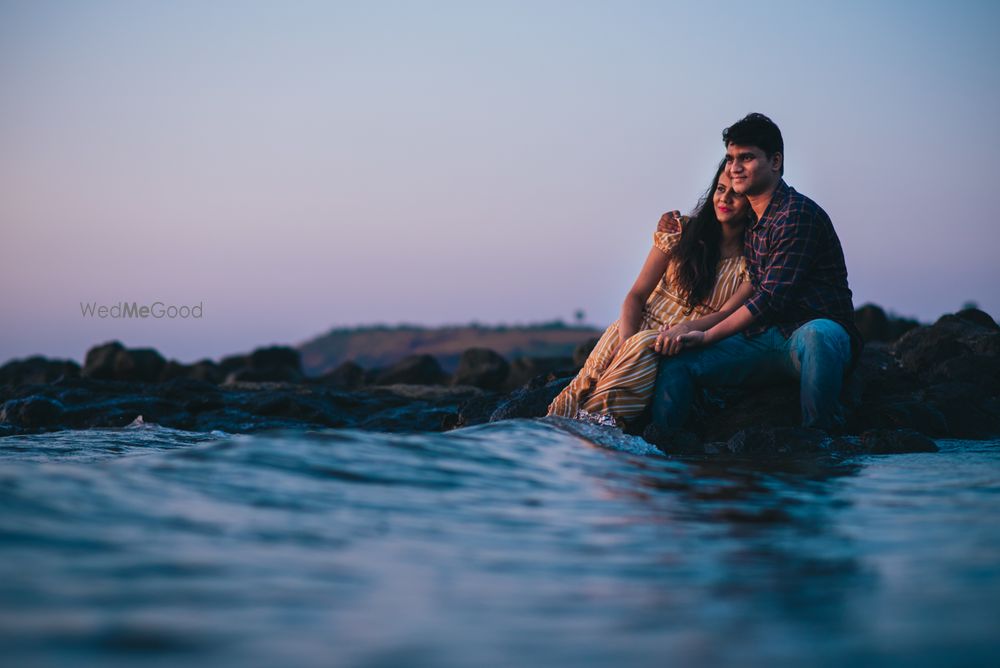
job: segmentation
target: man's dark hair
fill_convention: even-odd
[[[759,113],[751,113],[722,131],[722,136],[725,146],[732,144],[754,146],[764,151],[768,159],[772,158],[775,153],[782,153],[782,163],[778,174],[783,175],[784,169],[784,152],[782,135],[777,125],[768,117]]]

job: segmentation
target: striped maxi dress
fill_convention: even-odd
[[[666,272],[647,299],[638,332],[627,340],[614,360],[611,355],[618,343],[618,319],[606,329],[575,379],[553,400],[548,409],[548,415],[574,418],[581,409],[588,413],[610,415],[620,424],[638,417],[650,402],[661,356],[651,348],[659,333],[658,328],[664,324],[673,325],[718,311],[749,276],[742,255],[723,259],[719,263],[715,287],[705,305],[699,305],[689,314],[687,304],[669,280],[670,270]],[[680,233],[654,232],[654,246],[667,254],[679,239]]]

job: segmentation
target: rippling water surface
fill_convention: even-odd
[[[1000,629],[1000,442],[940,441],[941,453],[771,462],[674,460],[664,457],[641,441],[602,427],[539,420],[502,422],[441,434],[398,435],[344,430],[249,435],[195,434],[148,426],[121,430],[66,432],[0,439],[0,664],[22,666],[210,665],[493,666],[832,665],[996,665]]]

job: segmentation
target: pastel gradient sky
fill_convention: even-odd
[[[843,241],[856,305],[871,301],[928,321],[971,300],[1000,316],[1000,215],[993,199],[1000,146],[1000,5],[992,2],[416,2],[68,2],[0,0],[0,361],[34,354],[81,359],[90,345],[114,338],[189,362],[271,343],[298,343],[336,326],[370,323],[522,323],[571,318],[579,307],[596,326],[612,321],[648,250],[655,221],[667,209],[693,207],[723,152],[720,130],[750,111],[766,112],[786,136],[786,180],[828,210]],[[196,321],[85,319],[79,302],[121,302],[204,303],[204,318]]]

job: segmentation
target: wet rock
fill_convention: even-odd
[[[0,422],[19,427],[30,428],[47,427],[57,425],[65,412],[65,408],[62,403],[44,396],[30,396],[25,398],[6,401],[0,409]]]
[[[665,430],[655,423],[649,422],[642,432],[642,438],[655,446],[666,454],[675,455],[701,455],[705,453],[705,443],[694,433],[683,429]]]
[[[278,394],[268,393],[255,397],[249,406],[249,411],[255,415],[274,417],[283,417],[305,422],[332,427],[344,426],[347,422],[342,415],[337,414],[330,403],[321,401],[316,396],[302,395],[288,392]]]
[[[459,419],[458,409],[461,404],[486,396],[485,391],[469,386],[437,386],[393,385],[384,387],[372,388],[367,395],[369,403],[368,416],[358,425],[362,428],[389,431],[439,431],[453,428]]]
[[[460,357],[457,369],[452,378],[452,384],[459,385],[468,385],[490,390],[499,389],[506,379],[510,369],[509,363],[501,356],[493,350],[486,348],[471,348],[464,351]]]
[[[862,434],[861,443],[864,451],[871,454],[891,454],[929,452],[936,452],[940,449],[930,438],[912,429],[895,429],[891,430],[869,430]]]
[[[496,410],[499,400],[496,394],[485,394],[466,400],[459,405],[455,418],[447,427],[449,429],[472,426],[489,422],[491,417]]]
[[[553,380],[539,387],[537,382],[531,383],[513,393],[498,405],[490,417],[490,422],[507,419],[541,417],[545,416],[549,405],[552,401],[572,380],[573,376],[569,376]]]
[[[407,400],[416,400],[433,402],[458,403],[473,398],[485,396],[485,392],[478,388],[470,386],[447,386],[398,384],[373,389],[373,395],[382,396],[389,394]]]
[[[292,368],[284,367],[258,368],[248,367],[244,367],[228,374],[224,382],[228,385],[239,383],[260,383],[265,382],[288,383],[294,383],[301,380],[301,375]]]
[[[126,394],[121,396],[102,397],[97,401],[79,404],[67,408],[62,417],[66,424],[73,428],[113,428],[126,426],[141,415],[147,423],[154,423],[172,427],[176,425],[175,418],[183,412],[182,406],[177,402],[154,396]]]
[[[786,427],[770,428],[754,427],[739,431],[727,440],[722,450],[734,455],[759,456],[784,456],[802,454],[814,454],[826,451],[830,440],[829,434],[821,430],[798,427]]]
[[[220,396],[220,390],[216,385],[205,381],[184,377],[179,377],[161,383],[156,389],[156,395],[171,399],[187,399],[200,396],[216,397]]]
[[[385,369],[381,370],[374,379],[374,384],[381,385],[402,384],[425,385],[443,384],[447,377],[437,360],[432,355],[411,355]]]
[[[987,438],[1000,434],[1000,414],[995,409],[995,405],[990,400],[990,395],[983,392],[981,384],[961,382],[943,382],[930,387],[921,393],[925,403],[943,415],[948,427],[944,432],[933,432],[923,429],[911,422],[899,426],[914,427],[929,435],[962,438]]]

